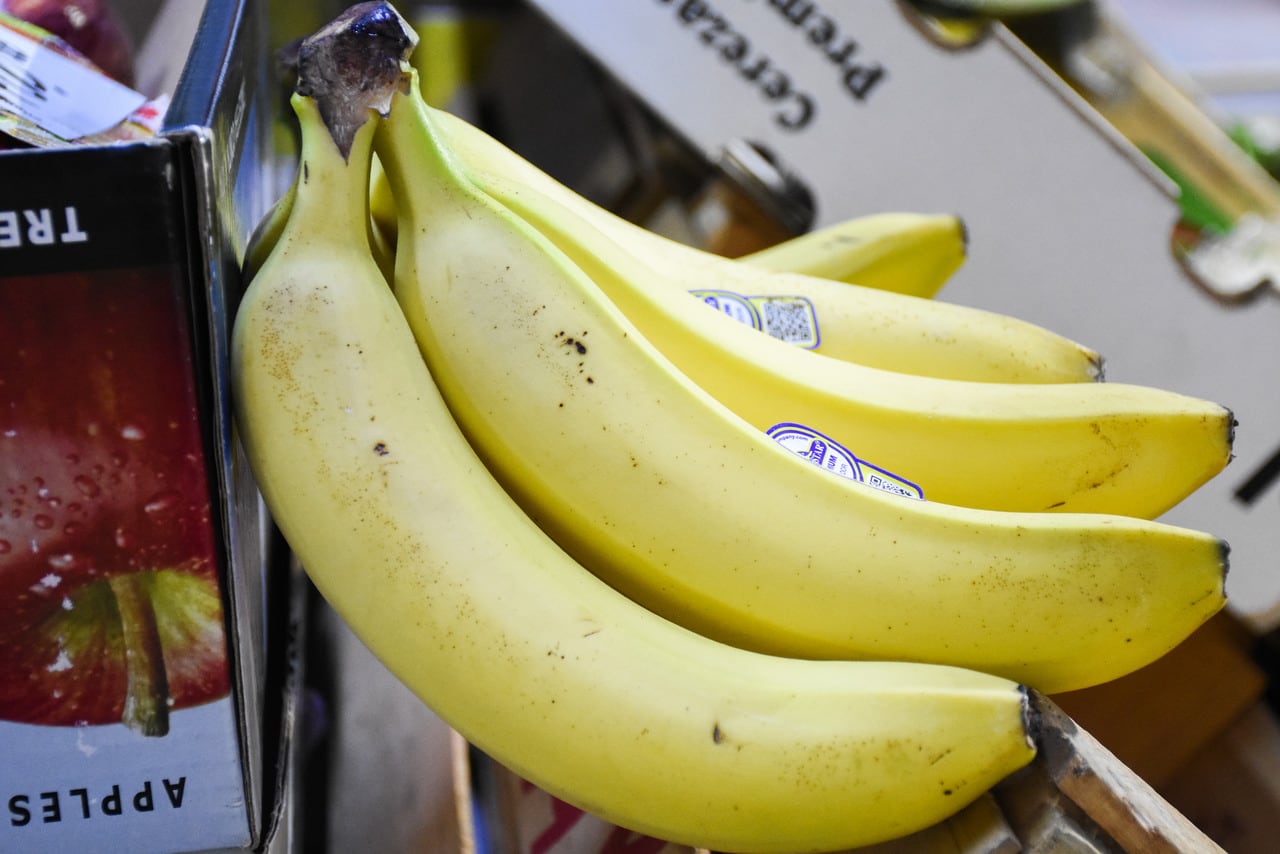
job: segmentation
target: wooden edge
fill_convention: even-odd
[[[469,749],[469,743],[455,730],[450,729],[449,738],[450,761],[452,769],[452,784],[457,824],[459,832],[459,854],[477,854],[477,842],[475,828],[476,817],[472,795]]]
[[[1036,738],[1042,763],[1056,787],[1126,851],[1147,854],[1182,854],[1189,851],[1222,852],[1221,848],[1158,794],[1143,779],[1122,763],[1098,741],[1079,727],[1050,699],[1033,690],[1031,697],[1033,712],[1038,717]]]
[[[1123,851],[1144,854],[1209,854],[1226,852],[1046,696],[1032,690],[1030,698],[1034,734],[1039,754],[1033,764],[945,822],[894,842],[851,851],[844,854],[897,854],[908,851],[954,851],[963,854],[1009,854],[1021,850]],[[463,770],[454,776],[459,795],[459,825],[468,831],[463,842],[463,854],[476,854],[470,803],[467,743],[455,733],[454,764]],[[519,798],[519,778],[495,762],[490,762],[502,821],[515,836],[514,806]],[[690,854],[717,854],[707,849],[694,848]]]

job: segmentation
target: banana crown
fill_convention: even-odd
[[[248,457],[273,516],[317,588],[377,656],[446,721],[480,748],[546,790],[617,823],[659,837],[720,850],[774,851],[833,850],[903,835],[947,817],[1035,756],[1027,693],[1009,680],[969,670],[918,664],[806,661],[763,656],[717,642],[674,625],[607,586],[570,557],[518,507],[480,461],[445,403],[393,294],[380,281],[363,229],[370,122],[356,127],[344,154],[331,135],[317,100],[303,95],[293,102],[305,137],[297,191],[279,242],[253,279],[235,319],[232,360],[238,419]],[[457,203],[471,197],[455,193],[446,228],[464,227],[479,210]]]

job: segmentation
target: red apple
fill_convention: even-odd
[[[132,44],[113,7],[104,0],[0,0],[0,11],[39,27],[60,38],[109,76],[127,86],[133,86],[134,74]]]
[[[229,680],[208,478],[194,389],[186,314],[167,269],[0,279],[0,719],[60,725],[122,722],[153,735],[167,731],[168,710],[206,702],[227,695]]]

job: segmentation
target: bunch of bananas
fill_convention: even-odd
[[[947,817],[1035,756],[1028,687],[1049,693],[1105,682],[1158,658],[1224,605],[1226,545],[1211,535],[1151,521],[1227,464],[1234,421],[1222,406],[1157,389],[1100,382],[1098,354],[1033,325],[928,299],[964,255],[955,218],[887,216],[849,226],[863,247],[844,268],[874,270],[879,289],[776,270],[814,256],[812,240],[731,262],[665,241],[588,204],[479,131],[425,105],[407,57],[416,39],[393,6],[378,1],[356,5],[303,43],[293,104],[303,135],[296,184],[254,236],[232,339],[233,386],[241,437],[269,509],[318,589],[378,657],[467,739],[530,781],[583,809],[638,832],[725,852],[829,851],[902,836]],[[817,352],[755,329],[721,309],[732,297],[801,301],[823,329]]]

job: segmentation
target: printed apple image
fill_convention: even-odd
[[[51,725],[82,725],[121,722],[149,736],[166,734],[170,711],[226,697],[230,686],[208,476],[195,395],[187,316],[168,269],[0,279],[0,719]]]
[[[132,44],[113,6],[104,0],[0,0],[0,11],[38,27],[60,38],[110,77],[127,86],[134,84],[134,72]]]

